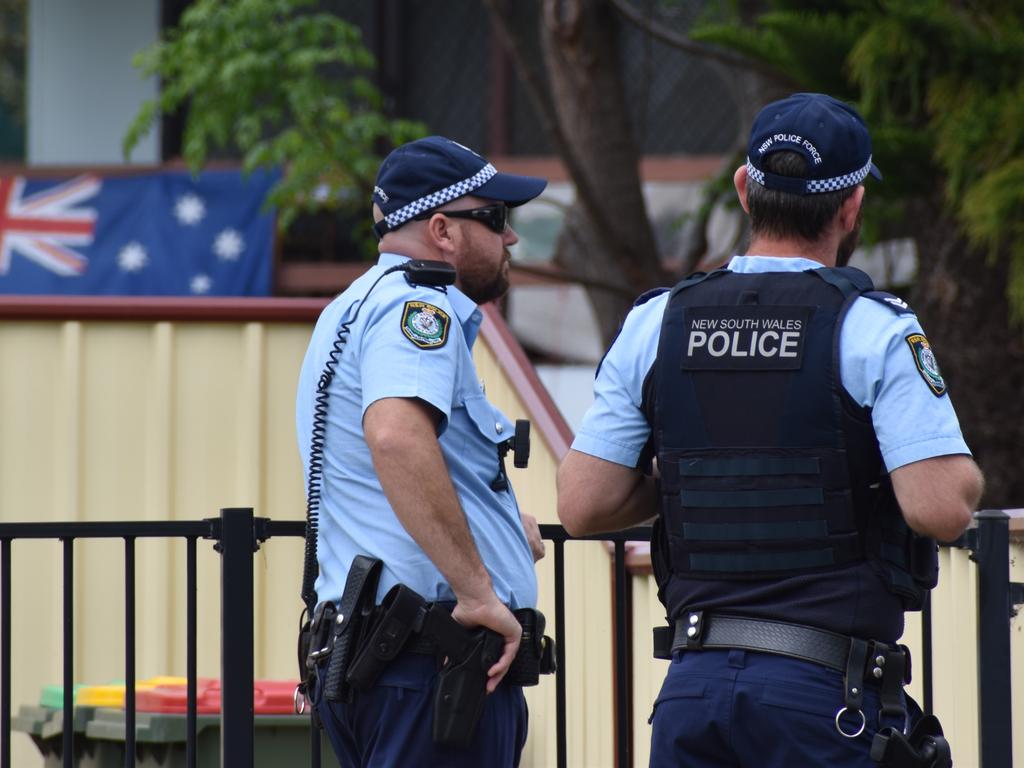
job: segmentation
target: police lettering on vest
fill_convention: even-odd
[[[681,367],[686,370],[792,370],[801,368],[807,327],[812,307],[724,306],[687,307],[684,318],[684,350]]]

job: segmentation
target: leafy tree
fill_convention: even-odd
[[[917,246],[920,270],[910,298],[934,342],[953,391],[964,431],[988,478],[986,504],[1018,507],[1024,494],[1024,479],[1014,469],[1024,434],[1024,337],[1024,80],[1024,22],[1012,4],[996,0],[838,0],[826,3],[775,0],[768,11],[746,25],[707,25],[693,34],[697,40],[729,47],[786,73],[809,90],[823,90],[858,103],[872,129],[877,162],[886,174],[885,181],[869,188],[867,221],[873,223],[875,237],[910,237]]]
[[[490,12],[499,37],[514,62],[552,146],[568,169],[576,190],[577,202],[569,211],[555,249],[554,261],[586,288],[605,344],[611,342],[634,298],[653,286],[669,284],[699,263],[708,246],[705,230],[717,202],[732,197],[730,180],[710,185],[694,225],[687,228],[692,236],[684,259],[687,269],[676,275],[665,267],[646,208],[639,176],[640,151],[632,131],[622,72],[619,43],[623,24],[638,24],[652,36],[729,70],[736,94],[783,92],[789,85],[781,74],[725,49],[700,43],[651,22],[650,2],[642,14],[627,0],[538,0],[529,10],[538,18],[534,29],[519,23],[525,3],[507,0],[482,0]],[[748,125],[756,110],[753,105],[740,120]],[[539,39],[542,59],[530,55]],[[659,0],[657,6],[675,5],[679,0]]]
[[[641,155],[631,134],[624,88],[619,76],[615,10],[603,0],[577,0],[573,2],[541,1],[538,28],[543,58],[543,73],[529,59],[532,31],[515,23],[514,15],[522,11],[515,3],[485,0],[500,35],[516,63],[548,135],[571,174],[576,190],[578,205],[569,209],[553,260],[590,285],[587,291],[605,341],[611,339],[630,300],[648,285],[665,281],[637,170]]]
[[[545,55],[541,72],[525,54],[529,46],[512,32],[511,7],[500,0],[485,0],[533,97],[534,103],[577,188],[579,209],[568,221],[558,253],[569,272],[589,278],[596,268],[626,291],[594,293],[611,319],[601,327],[607,341],[629,305],[622,293],[636,293],[665,280],[635,179],[637,150],[627,124],[614,118],[616,93],[622,93],[614,29],[628,22],[685,53],[731,68],[743,126],[763,104],[795,90],[823,91],[860,105],[872,131],[876,160],[887,176],[882,184],[869,184],[866,239],[911,238],[916,245],[920,265],[910,300],[932,338],[952,388],[964,432],[989,480],[985,504],[1018,507],[1024,494],[1024,478],[1015,469],[1024,434],[1024,345],[1020,322],[1024,317],[1024,51],[1024,24],[1014,4],[1003,0],[722,0],[706,3],[705,21],[691,31],[668,29],[657,14],[686,0],[539,0],[538,31]],[[701,216],[705,222],[713,204],[732,195],[730,183],[711,184]],[[736,138],[737,162],[745,148],[745,135]],[[703,245],[698,227],[694,257]]]
[[[282,168],[286,171],[267,199],[278,208],[282,229],[300,212],[357,205],[360,213],[356,220],[364,223],[366,191],[371,188],[381,159],[376,150],[424,135],[424,127],[414,122],[390,119],[383,114],[381,97],[371,78],[376,63],[361,41],[359,29],[335,16],[310,10],[313,0],[197,0],[184,11],[179,26],[170,30],[161,41],[136,55],[134,62],[144,76],[158,76],[162,83],[160,97],[143,105],[123,139],[126,157],[162,114],[187,109],[183,141],[183,157],[192,172],[198,172],[215,153],[240,153],[245,172],[259,167]]]

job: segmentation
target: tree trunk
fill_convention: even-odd
[[[949,214],[945,213],[940,200],[923,202],[919,209],[910,211],[906,220],[917,223],[913,235],[918,243],[920,264],[911,303],[934,347],[966,439],[986,477],[986,491],[981,505],[993,508],[1024,506],[1024,476],[1019,470],[1020,446],[1024,444],[1024,342],[1020,329],[1011,327],[1006,291],[1009,257],[1005,253],[991,263],[984,253],[968,247]],[[920,425],[922,435],[926,433],[929,425]]]
[[[622,287],[619,291],[596,288],[588,289],[605,343],[613,338],[633,298],[650,287],[668,283],[646,211],[639,174],[640,154],[633,138],[618,65],[618,17],[605,0],[544,0],[540,34],[554,110],[563,134],[569,138],[581,178],[573,181],[587,185],[591,194],[577,196],[577,208],[567,217],[554,260],[576,275]]]

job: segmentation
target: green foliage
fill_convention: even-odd
[[[692,32],[693,39],[721,45],[768,64],[776,71],[809,90],[833,93],[836,97],[848,96],[851,89],[842,76],[845,53],[856,39],[855,27],[849,20],[832,13],[811,14],[805,11],[784,12],[776,11],[760,15],[756,27],[743,27],[733,23],[705,24]]]
[[[267,199],[278,208],[282,229],[300,212],[356,205],[366,220],[365,206],[380,159],[376,150],[383,145],[395,145],[425,134],[420,124],[384,117],[380,94],[370,79],[375,61],[363,45],[358,29],[334,16],[309,10],[310,0],[198,0],[183,13],[179,27],[169,30],[164,39],[136,55],[133,63],[144,75],[160,77],[161,97],[143,105],[127,131],[123,144],[126,157],[162,114],[187,108],[182,155],[194,174],[217,152],[240,152],[246,173],[258,167],[285,169],[285,173]]]
[[[972,246],[987,249],[991,259],[1009,258],[1011,279],[1007,291],[1018,320],[1024,320],[1024,81],[1024,17],[1006,0],[977,0],[967,3],[944,0],[831,0],[824,2],[769,0],[766,12],[750,26],[705,25],[693,36],[738,50],[789,76],[809,90],[824,91],[857,103],[872,129],[875,160],[886,173],[885,183],[872,188],[873,217],[890,233],[898,232],[903,211],[899,201],[943,189],[949,207]]]
[[[973,247],[986,249],[991,260],[1010,258],[1010,280],[1007,290],[1016,321],[1024,320],[1024,156],[1024,84],[1020,83],[1024,64],[1024,23],[1019,15],[1005,11],[1002,3],[983,0],[967,5],[930,1],[891,0],[883,5],[887,11],[871,24],[850,54],[852,76],[862,91],[869,115],[917,132],[930,148],[933,174],[926,182],[944,190],[949,207]]]
[[[719,45],[743,54],[753,59],[767,62],[782,72],[787,72],[792,64],[791,53],[784,41],[768,30],[745,27],[732,23],[709,23],[700,26],[691,31],[690,36],[693,40]]]

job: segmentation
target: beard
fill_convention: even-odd
[[[509,274],[510,252],[506,249],[495,273],[485,272],[476,268],[463,272],[459,277],[459,287],[462,292],[477,304],[484,304],[495,300],[505,295],[510,287]]]
[[[838,246],[836,258],[836,267],[842,267],[847,266],[852,255],[859,244],[859,240],[863,215],[863,207],[858,212],[858,214],[853,229],[843,237]]]

